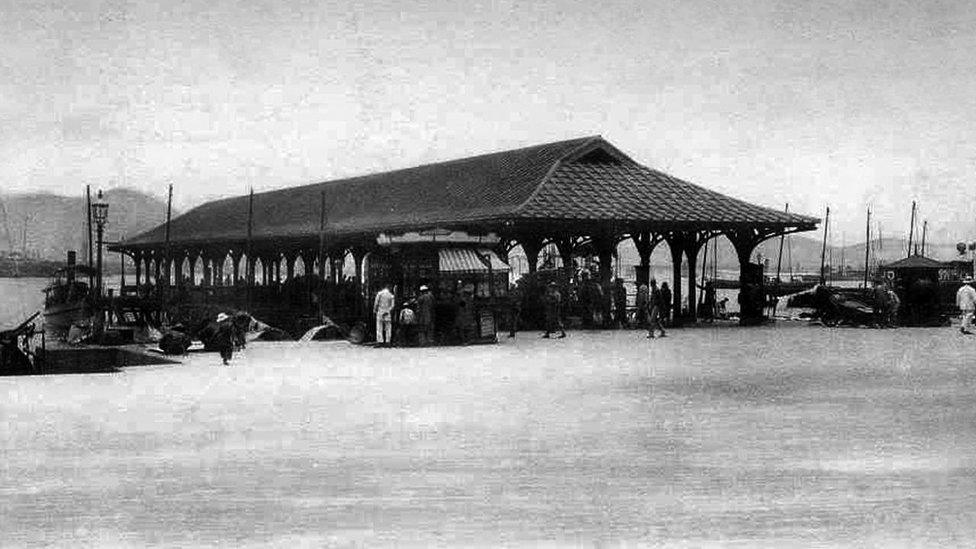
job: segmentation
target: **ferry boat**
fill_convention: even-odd
[[[96,274],[90,266],[75,264],[75,252],[69,251],[66,265],[55,271],[49,284],[44,290],[45,296],[44,323],[46,335],[58,340],[66,340],[72,325],[76,323],[88,323],[95,314],[97,307],[94,291],[85,279],[91,281]]]

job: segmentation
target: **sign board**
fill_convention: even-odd
[[[494,336],[496,332],[493,313],[489,310],[481,310],[479,317],[479,329],[481,337],[490,337]]]
[[[446,243],[471,243],[489,245],[499,244],[500,239],[496,233],[489,233],[485,235],[471,235],[463,231],[452,231],[440,229],[416,232],[409,232],[401,234],[390,234],[382,233],[378,235],[376,240],[379,245],[386,246],[396,244],[407,244],[441,242]]]

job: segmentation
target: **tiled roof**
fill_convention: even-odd
[[[312,237],[318,234],[323,192],[326,204],[326,232],[330,235],[362,235],[477,222],[498,223],[507,220],[608,220],[646,222],[709,222],[728,225],[748,223],[771,225],[813,227],[817,219],[784,213],[737,200],[641,166],[598,136],[558,142],[370,175],[254,194],[253,235],[255,239]],[[245,240],[247,232],[248,196],[242,196],[206,203],[171,221],[171,241],[174,245]],[[120,248],[158,245],[165,241],[165,224],[121,243]]]
[[[945,263],[933,259],[918,255],[913,255],[883,266],[883,268],[890,269],[916,269],[920,268],[925,269],[940,269],[946,267]]]
[[[559,160],[593,141],[603,141],[598,137],[586,137],[393,171],[260,193],[254,195],[253,235],[257,239],[271,237],[313,235],[318,234],[321,212],[321,195],[324,190],[327,214],[326,231],[331,234],[344,234],[440,224],[507,215],[527,199]],[[247,231],[248,196],[241,196],[206,203],[171,221],[171,241],[175,243],[245,239]],[[161,226],[123,242],[122,246],[161,243],[165,241],[165,225]]]
[[[560,165],[551,176],[518,211],[520,216],[560,219],[613,220],[622,221],[676,223],[690,222],[722,225],[739,224],[812,224],[818,222],[814,218],[778,211],[735,199],[640,165],[592,164],[572,162]]]

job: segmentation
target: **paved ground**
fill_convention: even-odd
[[[370,349],[334,343],[254,345],[224,368],[214,355],[195,355],[185,365],[133,368],[119,374],[0,379],[0,545],[303,545],[500,546],[548,545],[811,546],[975,546],[976,537],[976,340],[947,329],[862,330],[795,325],[752,329],[722,328],[675,330],[667,339],[648,341],[638,332],[573,332],[566,340],[540,340],[535,333],[495,346],[441,349]]]

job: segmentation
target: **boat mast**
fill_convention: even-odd
[[[910,225],[910,231],[908,243],[908,256],[910,256],[912,252],[912,246],[914,234],[915,221],[916,211],[916,202],[913,200],[912,205]]]
[[[842,277],[846,276],[846,233],[842,232],[842,238],[841,259],[840,263],[839,272],[840,276]]]
[[[325,312],[325,307],[324,303],[325,293],[325,233],[326,211],[326,198],[325,191],[322,189],[320,197],[320,213],[319,236],[319,245],[318,250],[320,275],[321,281],[319,293],[319,305],[320,321]]]
[[[922,235],[921,248],[921,255],[924,256],[925,254],[925,249],[927,230],[927,219],[923,223]]]
[[[170,278],[172,275],[172,265],[170,241],[171,212],[173,187],[171,182],[168,187],[168,194],[166,218],[165,231],[165,238],[164,263],[166,270],[165,276],[163,278],[163,284],[160,285],[158,279],[156,283],[160,286],[161,294],[161,307],[165,300],[165,292],[170,283]],[[162,320],[162,310],[160,310],[160,323]]]
[[[93,281],[91,268],[93,263],[93,245],[91,195],[90,190],[90,185],[86,185],[86,204],[87,226],[88,262],[89,270],[89,288],[93,287]]]
[[[824,230],[821,255],[820,276],[820,284],[822,285],[826,283],[825,272],[825,265],[826,255],[827,239],[829,220],[829,215],[830,211],[829,206],[827,206],[824,224]]]
[[[246,292],[246,310],[250,315],[251,307],[251,297],[254,274],[252,265],[254,265],[252,236],[253,232],[253,187],[251,187],[249,195],[248,207],[246,251],[247,259],[247,263],[245,267],[245,274],[247,279]]]
[[[712,238],[712,280],[717,280],[717,266],[718,268],[717,259],[717,238]]]
[[[871,243],[870,236],[870,222],[871,214],[869,206],[867,210],[866,233],[864,267],[864,288],[868,288],[869,276],[869,265],[870,243]]]
[[[785,233],[781,235],[779,246],[777,265],[776,276],[776,283],[780,283],[781,266],[785,236]],[[786,203],[785,208],[785,213],[789,215],[789,205],[790,204]]]

